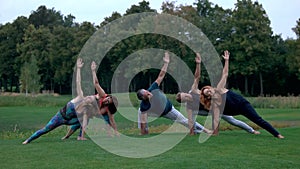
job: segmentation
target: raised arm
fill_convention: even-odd
[[[101,97],[105,96],[106,93],[105,92],[100,85],[96,74],[96,67],[97,67],[95,62],[93,61],[91,64],[92,75],[93,77],[93,82],[98,94],[99,94],[100,98]]]
[[[225,87],[227,80],[228,75],[229,63],[229,53],[226,49],[226,51],[224,51],[224,53],[223,57],[225,61],[223,70],[221,79],[217,86],[217,89],[225,89]]]
[[[196,63],[196,67],[194,75],[194,82],[192,86],[191,90],[198,90],[198,86],[201,75],[201,65],[200,67],[201,61],[201,57],[199,53],[196,53],[195,61]]]
[[[165,55],[163,59],[164,62],[163,67],[162,67],[158,77],[155,82],[159,85],[160,85],[162,81],[165,76],[169,62],[169,53],[167,52],[165,52]]]
[[[81,68],[82,68],[84,63],[83,63],[81,58],[78,58],[77,60],[76,67],[77,65],[76,72],[76,85],[77,97],[83,98],[81,97],[83,97],[83,93],[81,85]]]

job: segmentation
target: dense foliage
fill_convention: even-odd
[[[184,18],[201,29],[209,39],[220,54],[227,48],[231,53],[231,57],[228,87],[240,90],[244,94],[253,96],[262,95],[299,95],[300,73],[300,34],[300,17],[293,29],[298,39],[282,39],[281,35],[274,34],[270,26],[270,21],[262,5],[256,1],[246,0],[238,0],[233,10],[225,9],[206,0],[199,0],[193,4],[176,6],[174,2],[163,2],[162,7],[162,12]],[[69,15],[65,16],[53,8],[49,9],[45,6],[40,6],[37,10],[32,12],[29,17],[20,16],[11,23],[0,25],[0,87],[1,91],[20,92],[36,92],[38,87],[42,91],[52,91],[65,94],[71,94],[72,74],[75,61],[82,48],[90,36],[110,22],[122,17],[121,13],[115,12],[97,25],[88,22],[78,23],[74,22],[75,16]],[[193,71],[194,67],[194,54],[192,50],[177,40],[161,35],[145,34],[131,37],[120,42],[109,51],[101,63],[101,71],[97,72],[101,84],[109,93],[111,80],[114,71],[120,62],[135,51],[147,48],[159,48],[171,51],[181,57]],[[137,74],[133,79],[129,91],[135,91],[155,78],[158,70],[148,70]],[[132,5],[123,16],[144,12],[158,12],[149,6],[149,2],[142,1],[137,5]],[[174,93],[178,91],[176,82],[167,76],[163,90],[169,93]],[[202,84],[209,84],[208,76],[203,68]],[[33,79],[40,79],[32,85]],[[32,76],[25,75],[29,70]]]

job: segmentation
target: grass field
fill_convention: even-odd
[[[0,148],[1,152],[0,161],[0,168],[30,168],[110,168],[178,168],[253,168],[300,168],[300,109],[257,109],[260,115],[275,126],[286,138],[282,140],[275,138],[265,131],[260,129],[262,135],[255,135],[249,134],[244,131],[231,126],[222,121],[221,126],[221,130],[219,136],[212,137],[202,144],[198,142],[199,136],[186,136],[180,143],[170,150],[162,154],[152,157],[140,159],[121,157],[108,152],[97,145],[92,140],[82,141],[76,141],[77,132],[68,140],[62,141],[60,138],[65,134],[67,127],[63,126],[47,134],[27,145],[20,144],[36,130],[44,126],[60,107],[69,97],[60,97],[58,102],[54,104],[52,98],[43,98],[38,104],[34,99],[30,105],[26,104],[19,100],[14,104],[0,106]],[[126,134],[138,137],[138,131],[135,124],[125,119],[118,115],[116,118],[120,131]],[[150,132],[154,133],[150,137],[155,135],[167,127],[171,121],[160,119],[150,124]],[[237,116],[237,118],[245,121],[255,128],[256,126],[243,117]],[[204,118],[198,118],[198,122],[202,122]],[[113,141],[120,138],[115,137],[110,139]]]

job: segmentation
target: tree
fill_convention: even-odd
[[[50,42],[49,55],[49,66],[54,73],[53,79],[52,77],[51,81],[51,85],[50,89],[53,90],[57,89],[60,93],[70,93],[71,91],[70,77],[72,77],[73,68],[75,61],[75,59],[79,51],[74,49],[78,49],[76,48],[74,43],[75,39],[74,32],[71,28],[61,26],[57,26],[53,28],[53,32],[52,37]]]
[[[11,82],[11,78],[9,77],[13,77],[14,72],[13,71],[14,58],[15,48],[15,39],[12,38],[14,33],[13,32],[13,28],[12,24],[8,23],[1,27],[0,32],[0,51],[1,49],[0,58],[0,64],[1,80],[2,82],[0,86],[2,90],[2,84],[3,82],[4,91],[8,91],[8,86],[10,80]]]
[[[66,16],[64,16],[64,21],[63,26],[68,27],[73,27],[77,25],[77,23],[74,23],[75,16],[74,16],[70,14]]]
[[[298,41],[300,38],[300,18],[296,21],[297,25],[293,28],[292,29],[295,33],[297,37]]]
[[[100,28],[113,21],[122,17],[120,13],[116,12],[113,12],[111,16],[109,17],[105,17],[103,22],[101,22],[99,28]]]
[[[54,71],[51,69],[49,57],[49,51],[51,47],[50,44],[52,36],[50,32],[49,28],[43,27],[43,26],[38,29],[36,29],[33,25],[29,25],[27,29],[25,31],[24,38],[24,42],[17,45],[17,49],[20,55],[18,58],[19,63],[24,64],[22,63],[29,62],[32,56],[36,56],[37,64],[39,68],[39,72],[41,76],[41,83],[42,83],[45,90],[50,90],[51,88],[52,81],[54,76]]]
[[[125,14],[124,14],[125,16],[131,14],[137,13],[148,12],[158,12],[154,9],[150,9],[152,8],[148,5],[150,5],[148,1],[143,0],[142,2],[139,2],[139,5],[132,5],[131,8],[127,9]]]
[[[297,35],[297,39],[295,40],[287,40],[287,41],[289,45],[290,53],[288,57],[287,58],[287,65],[288,65],[291,72],[295,74],[300,81],[300,17],[297,22],[297,25],[293,28],[292,29],[295,33]]]
[[[35,57],[39,78],[44,90],[54,90],[63,93],[70,93],[72,73],[75,61],[79,54],[87,57],[86,63],[99,57],[102,49],[112,48],[102,57],[100,68],[102,69],[98,73],[99,79],[105,90],[110,91],[110,81],[120,63],[130,55],[135,53],[134,63],[126,65],[124,72],[119,72],[122,78],[131,78],[132,73],[136,73],[129,87],[131,91],[135,91],[146,83],[151,83],[159,71],[154,69],[137,72],[142,64],[146,65],[153,61],[160,62],[161,54],[153,54],[153,58],[144,58],[149,48],[164,49],[176,54],[193,70],[194,66],[194,53],[186,44],[192,41],[198,35],[206,35],[220,55],[227,48],[231,53],[230,73],[228,81],[231,88],[245,88],[244,93],[254,95],[268,93],[273,94],[300,93],[298,86],[300,78],[300,39],[300,19],[296,20],[297,24],[292,30],[297,34],[297,39],[290,39],[284,40],[278,35],[272,35],[272,31],[268,17],[261,4],[247,0],[237,0],[235,10],[225,9],[206,0],[198,0],[192,5],[181,5],[176,6],[174,1],[166,1],[162,3],[161,12],[181,17],[200,28],[203,32],[194,31],[188,32],[189,28],[181,22],[170,29],[170,24],[176,23],[176,19],[170,21],[160,17],[154,13],[155,18],[139,15],[135,18],[124,17],[116,11],[97,26],[88,22],[74,23],[75,16],[71,15],[64,16],[58,11],[41,6],[27,18],[22,16],[17,18],[13,23],[8,23],[0,26],[0,89],[7,91],[18,91],[21,73],[23,79],[26,72],[30,67],[32,57]],[[137,13],[150,12],[157,12],[150,8],[149,2],[144,0],[126,10],[125,16]],[[166,76],[165,82],[171,85],[162,85],[167,92],[176,92],[177,86],[173,79]],[[169,33],[176,34],[176,38],[166,36],[162,33],[154,34],[150,33],[138,34],[152,29],[160,32],[165,29]],[[202,73],[202,82],[209,83],[209,71],[203,66]],[[188,81],[184,73],[179,70],[180,66],[170,66],[170,70],[175,69],[182,74],[181,81]],[[136,34],[113,44],[114,40],[127,35],[132,35]],[[201,54],[207,54],[208,49],[197,43],[197,46],[202,46]],[[82,50],[86,43],[91,41],[89,50]],[[120,24],[113,26],[109,23],[118,20]],[[90,38],[95,32],[102,36]],[[115,87],[125,85],[122,83],[118,83]],[[22,86],[26,83],[22,79]],[[174,60],[171,64],[177,64]],[[112,39],[105,39],[107,37]]]
[[[272,31],[270,25],[270,20],[269,20],[265,10],[263,9],[262,5],[257,2],[252,3],[252,0],[238,0],[234,11],[232,15],[231,25],[233,25],[230,39],[226,43],[231,46],[230,50],[232,54],[231,60],[231,72],[234,74],[241,74],[245,79],[245,93],[248,94],[248,77],[252,75],[258,74],[260,83],[260,95],[263,95],[263,74],[270,69],[270,63],[272,59],[271,43],[272,41]]]
[[[21,80],[21,91],[25,91],[27,97],[29,91],[33,97],[35,95],[38,93],[42,86],[40,83],[40,79],[41,77],[38,73],[39,67],[38,69],[37,62],[37,61],[34,55],[32,55],[31,58],[30,62],[25,62],[21,69],[20,82]]]
[[[150,47],[149,41],[145,42],[144,35],[137,35],[123,40],[116,44],[114,46],[106,55],[101,62],[101,71],[99,75],[100,79],[98,79],[104,83],[103,87],[108,91],[110,91],[110,87],[109,83],[115,70],[122,61],[128,56],[132,53],[140,49],[142,49],[146,46]],[[111,41],[107,39],[105,43],[100,39],[97,40],[97,42],[102,42],[101,45],[96,47],[100,50],[104,46],[111,46],[110,42],[114,40],[123,35],[130,34],[137,30],[133,30],[137,25],[142,18],[142,16],[138,16],[135,18],[127,17],[121,18],[123,19],[122,24],[111,24],[107,25],[108,23],[120,18],[122,17],[118,12],[114,12],[111,16],[106,18],[100,25],[102,29],[103,33],[101,36],[105,36],[112,39]],[[124,16],[132,14],[140,13],[145,12],[156,12],[156,10],[150,8],[149,2],[143,1],[137,5],[133,5],[125,12]],[[120,83],[118,84],[114,84],[114,88],[118,88],[120,86],[125,84]],[[135,65],[130,65],[131,69]],[[125,73],[123,72],[116,72],[119,73]],[[124,74],[129,74],[128,72]],[[126,78],[125,76],[121,78]]]
[[[0,75],[1,81],[3,81],[4,91],[8,91],[12,92],[13,90],[13,86],[16,86],[15,91],[19,92],[18,91],[18,84],[19,80],[18,80],[20,65],[20,63],[19,65],[16,58],[17,58],[19,54],[17,52],[17,44],[23,42],[23,36],[25,32],[25,30],[29,24],[27,18],[25,17],[18,17],[12,24],[8,23],[0,27],[0,51],[1,49],[0,58],[0,70],[1,74]],[[0,89],[2,88],[2,84],[0,82]]]
[[[57,11],[53,8],[51,9],[47,9],[47,7],[43,5],[41,6],[39,6],[37,10],[32,12],[30,16],[29,17],[29,22],[35,26],[35,28],[38,28],[42,26],[50,28],[51,30],[55,27],[53,26],[63,25],[64,22],[62,14],[61,15],[60,11]],[[72,16],[68,16],[67,18],[69,22],[71,20]]]

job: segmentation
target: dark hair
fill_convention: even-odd
[[[181,96],[181,92],[178,92],[176,95],[176,101],[180,103],[182,103]]]
[[[111,114],[115,114],[117,112],[118,102],[117,98],[115,96],[109,95],[107,96],[110,97],[111,97],[112,101],[113,102],[108,105],[108,110],[109,110]]]
[[[144,89],[139,89],[136,94],[138,99],[141,100],[143,100],[143,95],[142,90]]]

